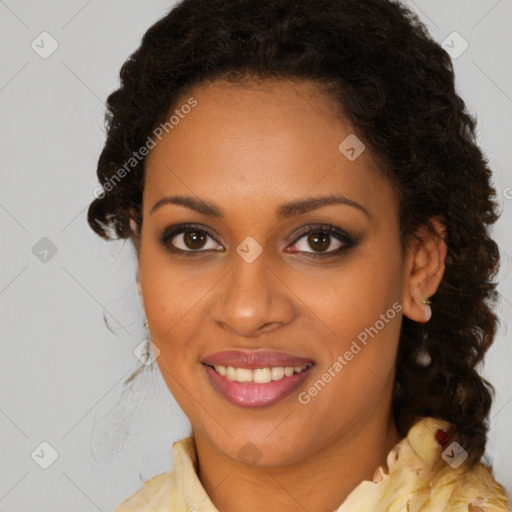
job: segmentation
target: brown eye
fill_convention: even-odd
[[[194,250],[202,248],[206,242],[207,236],[203,233],[199,231],[188,231],[184,233],[183,240],[184,244],[190,249]]]
[[[293,245],[288,247],[287,252],[300,252],[305,254],[309,257],[326,257],[338,255],[356,246],[358,242],[359,237],[355,234],[344,231],[334,226],[326,224],[315,226],[309,226],[300,232]]]
[[[332,234],[318,230],[307,234],[303,235],[295,242],[293,247],[299,251],[312,254],[317,253],[324,253],[329,254],[335,252],[348,243],[344,243]]]
[[[172,228],[161,237],[160,242],[170,250],[190,253],[199,252],[205,252],[208,250],[221,250],[222,246],[215,242],[213,235],[205,230],[193,225],[181,225]]]
[[[331,236],[323,233],[316,233],[308,235],[308,242],[311,247],[320,252],[324,251],[328,248],[330,244],[330,240]]]

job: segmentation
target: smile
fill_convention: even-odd
[[[272,405],[282,400],[294,392],[310,374],[314,367],[314,363],[309,363],[299,366],[280,366],[250,369],[239,367],[203,364],[209,381],[215,391],[232,404],[245,407],[260,407]]]
[[[214,367],[215,371],[229,380],[239,382],[252,382],[262,384],[280,380],[285,377],[289,377],[295,374],[298,374],[310,367],[313,363],[307,363],[307,364],[293,367],[289,366],[284,367],[282,366],[271,367],[252,369],[239,367],[215,365]]]

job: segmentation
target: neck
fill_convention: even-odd
[[[264,511],[295,512],[301,509],[319,512],[331,512],[339,507],[354,488],[364,480],[372,480],[375,471],[380,464],[385,465],[387,454],[401,440],[390,412],[388,416],[380,421],[365,422],[355,425],[340,437],[329,442],[319,451],[291,465],[272,467],[247,467],[223,455],[200,432],[194,432],[199,462],[199,478],[215,507],[221,512],[241,510],[248,512]]]

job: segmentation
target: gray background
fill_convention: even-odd
[[[103,115],[105,98],[116,86],[120,66],[139,44],[141,36],[174,2],[165,1],[40,1],[0,0],[0,35],[2,46],[0,89],[1,131],[0,246],[1,384],[0,391],[0,511],[110,511],[148,479],[172,466],[171,443],[189,434],[189,423],[170,395],[154,364],[146,368],[129,394],[122,381],[140,364],[132,352],[144,340],[143,314],[135,285],[135,256],[129,242],[103,242],[87,227],[86,212],[96,185],[95,166],[104,141]],[[512,315],[512,229],[512,145],[511,0],[417,0],[407,2],[427,25],[436,40],[452,47],[458,90],[479,123],[479,140],[492,165],[503,213],[494,233],[502,254],[499,289],[502,299],[498,312],[502,324],[483,371],[498,390],[493,407],[487,458],[493,462],[497,479],[512,493],[512,348],[509,331]],[[52,40],[41,32],[47,31],[59,46],[49,57]],[[103,314],[107,317],[110,330],[104,325]]]

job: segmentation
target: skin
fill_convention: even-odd
[[[418,322],[429,321],[429,309],[421,302],[435,293],[444,272],[445,243],[422,228],[417,231],[420,241],[412,237],[403,255],[399,242],[397,193],[381,174],[368,148],[352,162],[338,150],[338,145],[354,131],[347,120],[335,115],[334,105],[314,83],[282,81],[237,85],[219,81],[190,89],[180,105],[192,95],[199,103],[151,151],[147,159],[143,201],[144,219],[140,233],[132,226],[139,264],[139,286],[152,340],[161,352],[157,361],[169,389],[191,422],[199,459],[199,478],[219,511],[334,511],[362,480],[372,480],[374,471],[400,439],[391,412],[395,360],[402,315]],[[260,408],[244,408],[229,403],[212,388],[200,360],[221,350],[262,348],[285,352],[315,360],[314,371],[295,393],[275,404]],[[306,406],[298,401],[297,394],[308,389],[350,346],[356,337],[396,303],[403,308]],[[310,256],[323,250],[308,242],[308,236],[297,236],[301,227],[326,223],[357,234],[359,242],[344,253],[322,259]],[[198,253],[191,257],[171,253],[159,241],[166,228],[179,223],[195,223],[210,229],[216,236],[206,238],[203,246],[185,245],[183,233],[173,239],[174,246]],[[286,201],[333,194],[342,195],[364,206],[369,215],[351,205],[335,204],[279,220],[275,208]],[[226,213],[223,219],[213,218],[181,205],[167,204],[150,213],[160,198],[173,195],[187,195],[214,203]],[[235,250],[250,235],[264,250],[250,265]],[[246,466],[237,454],[244,445],[255,453],[256,463]],[[344,243],[328,235],[328,252]],[[439,219],[432,219],[440,235],[444,229]]]

